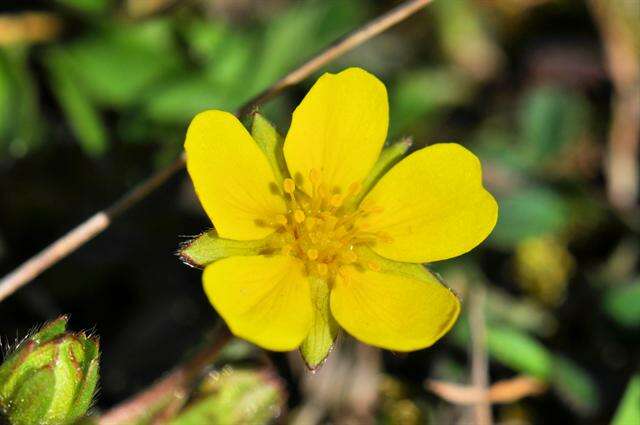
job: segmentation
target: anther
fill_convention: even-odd
[[[371,271],[378,272],[381,270],[381,266],[376,262],[372,261],[367,262],[367,264],[368,267]]]
[[[360,183],[358,182],[354,182],[352,183],[351,183],[348,189],[348,194],[351,195],[355,195],[359,193],[361,191],[362,187]]]
[[[347,251],[343,256],[343,261],[346,263],[352,263],[356,262],[358,258],[357,254],[352,251]]]
[[[294,218],[297,223],[302,223],[304,222],[306,217],[303,211],[298,209],[294,213]]]
[[[283,188],[286,194],[293,194],[295,190],[295,183],[293,179],[289,178],[285,178],[283,182]]]
[[[337,194],[335,194],[331,196],[329,203],[332,207],[337,208],[341,206],[342,204],[343,199],[341,195]]]
[[[276,223],[282,226],[286,226],[288,222],[287,217],[281,214],[277,214],[279,215],[276,215],[275,220]]]
[[[314,168],[310,170],[309,177],[310,182],[315,186],[316,184],[317,186],[320,180],[320,172],[316,169]]]
[[[319,253],[317,249],[313,248],[312,248],[307,251],[307,256],[310,260],[315,261],[318,257]]]

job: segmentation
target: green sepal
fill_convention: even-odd
[[[253,120],[251,132],[253,138],[261,149],[265,154],[271,166],[278,184],[280,185],[287,174],[287,169],[285,160],[283,154],[283,138],[269,121],[256,111],[253,115]]]
[[[13,395],[10,403],[5,410],[5,414],[11,425],[27,425],[45,423],[44,420],[48,419],[48,412],[54,397],[55,378],[53,370],[48,368],[41,368],[43,369],[31,370],[24,378]]]
[[[422,281],[430,281],[437,280],[443,286],[449,290],[457,299],[461,298],[454,291],[445,284],[440,276],[423,265],[414,263],[399,262],[388,259],[377,254],[370,248],[366,247],[360,247],[356,250],[359,259],[377,264],[380,268],[380,272],[395,274]]]
[[[312,305],[314,310],[310,332],[300,347],[300,352],[306,365],[310,370],[314,371],[320,368],[332,350],[337,337],[340,330],[339,326],[333,317],[330,310],[329,299],[330,293],[328,284],[325,280],[311,276],[308,280],[310,284]]]
[[[82,344],[74,337],[68,337],[60,340],[57,345],[56,358],[52,364],[55,381],[55,387],[51,389],[56,393],[47,412],[47,419],[53,423],[65,423],[67,416],[73,405],[78,382],[77,377],[77,369],[79,366],[79,361],[84,357]]]
[[[182,244],[179,249],[177,254],[184,263],[196,268],[203,268],[209,264],[220,259],[232,256],[239,256],[257,255],[267,250],[268,244],[265,239],[253,241],[241,241],[219,238],[214,230],[210,230],[205,232],[193,239]]]
[[[383,149],[378,159],[369,173],[367,177],[362,183],[362,188],[358,195],[354,200],[353,203],[357,205],[386,172],[402,158],[412,144],[412,138],[404,138]]]
[[[42,344],[52,340],[61,335],[66,331],[67,324],[69,319],[67,315],[63,315],[52,321],[45,324],[39,331],[29,338],[31,340],[38,344]]]
[[[72,420],[78,419],[86,413],[93,403],[95,391],[97,387],[99,378],[99,361],[100,357],[99,346],[99,339],[96,337],[86,337],[82,334],[83,353],[84,351],[83,361],[79,364],[85,378],[82,383],[77,389],[74,403],[69,413],[68,418]]]
[[[32,375],[33,371],[48,367],[55,361],[56,355],[56,347],[54,343],[40,346],[30,340],[20,346],[0,368],[0,403],[2,406],[13,404],[5,401],[14,399],[16,394],[25,384],[25,379]]]

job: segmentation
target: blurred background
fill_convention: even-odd
[[[328,71],[357,65],[377,74],[388,86],[391,108],[390,142],[411,134],[415,148],[442,141],[462,142],[482,159],[486,184],[501,206],[499,223],[489,239],[469,255],[431,265],[464,299],[463,315],[451,333],[432,348],[408,354],[377,351],[343,336],[324,368],[314,375],[304,369],[298,355],[268,354],[237,340],[228,345],[218,366],[223,372],[247,367],[269,373],[262,385],[274,390],[271,413],[290,423],[471,423],[473,418],[463,396],[471,381],[473,323],[486,335],[491,390],[507,385],[507,397],[492,399],[495,420],[502,423],[609,423],[618,411],[618,424],[640,423],[640,316],[640,215],[638,211],[638,152],[640,117],[640,2],[634,0],[435,0],[426,9],[330,64]],[[331,41],[394,6],[398,1],[177,0],[3,0],[0,4],[0,274],[4,274],[179,155],[188,121],[199,111],[210,108],[233,110]],[[0,304],[0,334],[6,346],[47,320],[69,312],[73,329],[91,329],[101,337],[101,377],[97,408],[106,409],[143,389],[182,359],[218,320],[201,291],[200,272],[184,265],[173,255],[179,243],[211,226],[195,198],[187,174],[181,172],[114,223],[111,228]],[[289,126],[290,114],[319,73],[260,109],[284,133]]]

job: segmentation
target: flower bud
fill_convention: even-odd
[[[9,354],[0,366],[0,415],[4,415],[11,425],[34,424],[66,424],[74,421],[85,414],[92,402],[98,378],[99,366],[99,343],[97,337],[89,337],[83,333],[66,333],[67,316],[62,316],[47,324],[39,331],[22,342]]]

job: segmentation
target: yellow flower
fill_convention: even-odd
[[[203,207],[215,226],[218,236],[208,236],[210,242],[226,248],[203,271],[203,287],[210,301],[236,335],[270,350],[285,351],[300,347],[309,366],[316,366],[327,356],[340,327],[363,342],[395,351],[410,351],[430,346],[447,332],[459,316],[460,300],[421,264],[461,255],[481,243],[493,229],[497,218],[497,202],[482,186],[480,161],[470,152],[458,144],[437,144],[413,152],[385,173],[392,154],[381,153],[388,131],[388,105],[386,88],[376,77],[359,68],[351,68],[336,74],[324,74],[314,85],[294,113],[283,147],[266,147],[259,133],[273,131],[261,118],[253,138],[232,113],[214,110],[201,113],[192,120],[186,138],[187,168]]]

